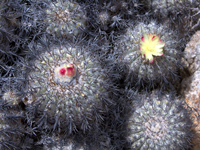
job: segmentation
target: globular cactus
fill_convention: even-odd
[[[72,0],[66,1],[59,0],[51,3],[50,4],[46,10],[46,18],[45,20],[47,27],[46,31],[49,33],[54,35],[55,36],[75,36],[80,33],[80,31],[84,29],[86,25],[86,16],[83,8],[76,2]]]
[[[131,144],[131,148],[140,150],[145,149],[159,150],[160,149],[170,149],[175,150],[182,149],[186,149],[190,147],[191,133],[192,122],[190,121],[188,110],[184,109],[183,104],[179,98],[173,98],[171,94],[166,94],[159,96],[154,92],[149,96],[143,95],[141,104],[135,107],[134,111],[128,120],[128,139]]]
[[[158,84],[171,82],[172,83],[176,81],[178,77],[177,71],[180,66],[180,62],[181,52],[177,47],[179,42],[176,38],[175,32],[165,27],[165,26],[152,21],[148,24],[141,22],[135,26],[131,25],[127,30],[125,34],[116,42],[115,47],[116,51],[119,51],[119,64],[125,63],[129,69],[129,73],[126,77],[127,84],[132,84],[132,86],[144,87],[145,84],[147,84],[147,87],[150,88]],[[137,83],[137,85],[133,85]]]
[[[168,15],[172,15],[171,18],[174,15],[182,15],[183,11],[180,10],[182,9],[187,8],[183,6],[186,5],[193,3],[192,2],[192,0],[148,0],[149,6],[155,14],[154,15],[159,18],[159,17],[163,16],[166,20],[162,20],[167,22]]]
[[[97,111],[104,109],[104,104],[109,104],[104,102],[108,100],[108,93],[107,89],[109,84],[105,82],[105,77],[106,73],[101,67],[96,58],[92,58],[86,50],[87,49],[80,46],[55,46],[51,48],[51,51],[43,53],[39,57],[35,62],[33,71],[29,74],[30,85],[29,90],[30,94],[27,98],[25,102],[27,104],[31,104],[31,106],[39,105],[38,110],[46,112],[55,119],[58,118],[62,119],[67,118],[67,122],[69,121],[71,126],[73,123],[75,126],[81,124],[81,129],[85,129],[89,126],[89,121],[94,119],[99,116],[101,116]],[[70,125],[70,129],[69,131],[73,130]]]

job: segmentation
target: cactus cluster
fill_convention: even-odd
[[[64,0],[1,0],[0,5],[0,127],[0,149],[5,150],[9,149],[18,150],[24,149],[29,150],[36,149],[41,150],[45,149],[94,150],[120,150],[137,149],[141,150],[156,149],[170,149],[174,150],[199,148],[200,143],[199,122],[199,89],[199,31],[192,39],[191,36],[199,29],[199,1],[185,0]]]
[[[39,105],[39,109],[48,113],[52,116],[58,116],[62,118],[72,119],[77,122],[81,122],[86,118],[93,118],[92,114],[95,108],[103,108],[103,99],[104,95],[106,95],[105,76],[106,75],[98,62],[91,57],[89,55],[84,48],[78,47],[66,46],[56,47],[56,46],[51,48],[52,51],[41,54],[40,58],[35,61],[34,66],[34,71],[31,72],[29,76],[30,83],[29,92],[30,93],[27,97],[26,104]]]

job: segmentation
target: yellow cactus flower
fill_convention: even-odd
[[[140,46],[141,54],[145,56],[146,60],[149,60],[150,63],[153,63],[153,56],[162,56],[163,54],[163,48],[165,44],[165,43],[162,42],[159,38],[159,37],[150,33],[148,34],[143,34],[145,35],[141,38],[140,43],[141,45]]]

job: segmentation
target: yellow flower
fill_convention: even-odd
[[[140,46],[141,54],[145,56],[146,60],[149,60],[150,63],[153,63],[153,56],[162,56],[163,54],[163,48],[165,44],[166,43],[164,43],[160,40],[158,36],[154,35],[153,36],[150,32],[149,34],[146,34],[141,38],[140,43],[141,45]]]

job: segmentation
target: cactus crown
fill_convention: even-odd
[[[163,54],[163,48],[165,44],[165,43],[162,42],[157,35],[154,35],[150,33],[148,34],[143,34],[145,35],[141,38],[140,43],[141,44],[140,48],[142,55],[144,55],[146,59],[150,61],[150,63],[153,63],[153,56],[162,56]]]
[[[55,75],[55,79],[58,79],[60,81],[64,81],[65,83],[65,81],[69,82],[73,80],[72,79],[76,76],[76,67],[71,63],[67,64],[64,64],[60,66],[57,66],[54,71]]]

